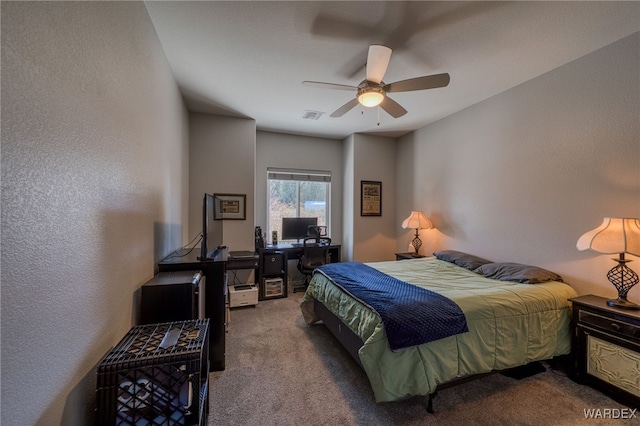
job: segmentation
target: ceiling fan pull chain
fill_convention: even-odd
[[[377,110],[377,126],[380,126],[380,108],[378,105]]]

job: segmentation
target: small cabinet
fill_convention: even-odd
[[[225,336],[227,324],[227,281],[226,262],[210,260],[199,260],[197,252],[193,251],[182,257],[170,256],[158,262],[159,272],[169,272],[199,270],[204,276],[204,317],[210,319],[209,340],[210,371],[221,371],[225,369]]]
[[[286,251],[274,250],[260,250],[259,275],[259,300],[264,300],[278,298],[287,297],[287,274],[288,260]]]
[[[572,329],[572,351],[573,361],[570,376],[576,382],[588,385],[605,393],[621,403],[634,408],[640,407],[640,311],[628,310],[607,306],[605,298],[590,295],[570,299],[573,304]]]
[[[173,272],[160,272],[142,286],[141,291],[140,324],[147,324],[200,319],[204,319],[204,288],[206,279],[201,271],[175,271]]]

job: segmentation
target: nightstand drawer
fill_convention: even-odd
[[[580,310],[579,315],[579,321],[584,324],[587,324],[605,331],[620,334],[627,337],[636,338],[640,338],[640,326],[638,326],[602,316],[588,311]]]

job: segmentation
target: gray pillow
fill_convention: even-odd
[[[558,281],[562,282],[562,277],[555,273],[538,267],[510,262],[504,262],[500,263],[488,263],[480,266],[473,271],[477,273],[489,278],[505,281],[509,281],[521,283],[532,284],[540,283],[550,281]]]
[[[441,251],[437,251],[433,253],[438,259],[452,263],[453,263],[459,266],[473,271],[477,268],[483,265],[491,262],[491,261],[466,253],[458,251],[452,250],[443,250]]]

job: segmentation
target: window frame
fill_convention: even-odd
[[[272,230],[271,227],[271,180],[288,180],[297,182],[296,189],[297,193],[296,197],[297,201],[296,209],[298,217],[300,213],[300,182],[314,182],[326,184],[325,205],[325,225],[327,228],[327,232],[330,236],[331,224],[331,171],[321,170],[297,169],[290,169],[267,167],[266,192],[266,223],[267,241],[271,241]],[[281,241],[281,235],[279,235],[277,240]]]

